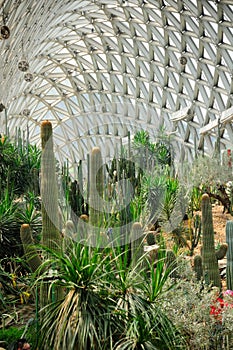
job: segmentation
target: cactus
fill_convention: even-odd
[[[143,234],[142,226],[139,222],[135,222],[132,226],[131,233],[130,232],[131,258],[132,266],[136,266],[141,269],[144,267],[142,262],[139,264],[138,265],[138,261],[144,254]]]
[[[41,139],[42,147],[41,170],[41,185],[42,217],[42,244],[52,249],[57,250],[61,250],[61,235],[59,230],[58,191],[56,176],[56,170],[54,153],[53,148],[53,143],[52,126],[51,122],[47,121],[43,121],[41,124]]]
[[[226,241],[228,245],[227,256],[226,279],[227,283],[227,289],[232,290],[233,290],[233,221],[228,221],[226,225]]]
[[[103,167],[102,169],[103,164],[102,159],[101,152],[99,147],[93,147],[90,157],[90,188],[89,211],[89,222],[91,226],[100,227],[103,225],[103,192],[104,186]]]
[[[146,240],[148,245],[155,245],[156,241],[155,238],[154,231],[150,231],[148,232],[147,232],[146,236]]]
[[[202,257],[200,255],[196,255],[194,258],[194,264],[193,266],[196,277],[199,282],[203,277],[203,272],[202,261]]]
[[[175,253],[171,250],[168,250],[166,253],[166,267],[170,272],[170,277],[172,278],[176,278],[178,277],[177,270],[177,261]]]
[[[217,258],[215,253],[214,238],[213,222],[212,213],[212,208],[210,200],[208,194],[203,194],[201,202],[202,222],[203,241],[202,252],[203,271],[206,284],[212,284],[217,287],[221,289],[221,281],[218,264]]]
[[[20,235],[24,250],[25,255],[32,272],[33,272],[37,271],[39,267],[40,267],[42,262],[39,256],[36,248],[34,245],[34,241],[32,237],[30,225],[28,224],[22,224],[20,230]]]
[[[222,243],[224,244],[221,244],[219,248],[215,253],[217,260],[220,260],[224,258],[226,254],[228,249],[228,244],[226,243]]]

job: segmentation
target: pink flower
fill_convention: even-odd
[[[225,296],[230,295],[228,296],[233,296],[233,291],[231,290],[227,290],[222,294]]]

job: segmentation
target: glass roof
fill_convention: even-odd
[[[172,137],[180,157],[189,160],[193,158],[194,148],[213,154],[217,136],[221,136],[220,143],[222,149],[230,148],[233,141],[232,121],[233,117],[233,0],[96,0],[92,1],[82,0],[0,0],[1,9],[0,74],[1,83],[0,102],[6,107],[0,114],[0,132],[4,133],[7,126],[12,136],[19,127],[29,134],[31,142],[40,144],[40,122],[45,119],[53,121],[55,148],[60,161],[69,158],[73,163],[85,158],[93,146],[100,146],[105,158],[112,156],[115,147],[130,131],[132,135],[140,129],[148,130],[153,141],[161,128]],[[6,25],[10,31],[10,38],[5,38],[4,29]]]

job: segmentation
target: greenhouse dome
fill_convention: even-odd
[[[233,114],[233,61],[232,57],[233,41],[233,0],[92,0],[2,0],[1,5],[1,61],[0,65],[1,83],[1,128],[0,132],[14,134],[19,128],[29,135],[30,142],[40,144],[40,122],[49,119],[53,123],[55,150],[60,160],[69,159],[74,163],[81,159],[86,159],[87,154],[93,146],[99,146],[102,150],[105,158],[111,157],[114,149],[121,139],[142,129],[148,131],[153,140],[162,129],[176,143],[179,160],[192,160],[195,149],[212,155],[218,140],[221,150],[232,148],[233,136],[232,122]]]

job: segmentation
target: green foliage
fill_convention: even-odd
[[[20,245],[19,228],[20,227],[17,220],[17,216],[18,204],[14,202],[12,194],[9,193],[7,189],[2,194],[0,201],[0,238],[1,242],[0,247],[0,258],[8,256],[18,255],[22,255],[22,249]]]
[[[142,130],[137,132],[134,136],[132,147],[134,151],[134,155],[141,167],[146,170],[147,169],[153,168],[158,165],[161,166],[170,166],[172,157],[171,155],[170,144],[169,139],[165,137],[158,137],[158,140],[155,142],[151,142],[149,132]]]
[[[192,256],[194,252],[194,250],[197,246],[200,240],[202,232],[201,222],[201,218],[197,213],[193,218],[193,229],[191,226],[189,229],[190,250],[190,256]]]
[[[12,142],[8,137],[2,137],[0,140],[0,171],[1,183],[0,188],[1,192],[7,189],[17,195],[20,195],[27,192],[29,190],[36,190],[38,193],[39,181],[39,177],[40,157],[41,153],[39,149],[35,146],[20,142]]]
[[[4,329],[0,329],[0,339],[1,341],[5,341],[9,344],[16,342],[19,338],[20,339],[24,331],[24,328],[22,327],[16,327],[11,326],[11,327]]]
[[[190,199],[188,211],[193,215],[194,212],[197,211],[201,210],[201,199],[203,192],[199,187],[195,187],[195,185],[192,189],[190,196]]]
[[[42,220],[40,208],[40,202],[38,201],[38,197],[36,197],[33,193],[29,192],[24,198],[24,200],[23,204],[17,212],[16,218],[19,225],[20,226],[23,224],[29,224],[32,231],[33,238],[35,239],[35,243],[39,243],[40,239],[40,235],[42,228]]]
[[[59,285],[66,291],[64,297],[49,304],[43,310],[43,318],[41,326],[41,333],[43,337],[41,347],[45,349],[65,348],[82,350],[91,349],[95,350],[128,349],[179,349],[183,342],[182,337],[167,317],[165,313],[160,310],[157,300],[162,295],[165,284],[169,277],[169,272],[164,271],[165,263],[162,255],[156,271],[149,269],[147,276],[138,268],[143,260],[147,261],[145,256],[140,257],[136,263],[129,260],[130,255],[129,246],[100,249],[70,241],[69,249],[60,253],[49,249],[49,259],[43,263],[44,274],[37,279],[38,287],[45,278],[49,286],[49,293],[53,293],[53,288]]]

